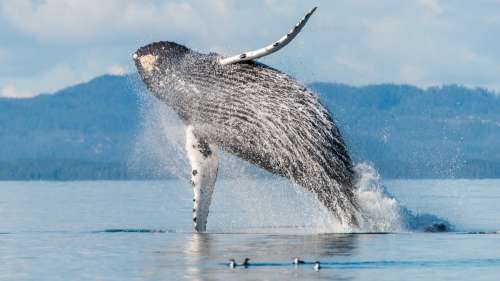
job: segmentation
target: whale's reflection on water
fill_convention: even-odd
[[[161,276],[163,280],[373,280],[377,276],[384,276],[384,280],[403,280],[408,276],[430,276],[436,273],[437,279],[454,276],[463,270],[478,271],[490,277],[500,272],[500,257],[491,250],[475,256],[464,257],[460,254],[472,247],[500,240],[500,235],[490,233],[485,241],[476,234],[452,233],[397,233],[315,234],[305,235],[233,233],[168,233],[166,250],[155,252],[154,262],[148,266],[148,276]],[[239,265],[246,258],[251,258],[249,266],[229,267],[228,262],[233,257]],[[298,265],[293,264],[293,257],[299,257],[306,263]],[[313,265],[315,261],[321,261],[321,270],[315,272]]]
[[[358,236],[354,234],[289,235],[267,234],[227,234],[193,233],[184,237],[184,246],[182,250],[183,258],[174,265],[169,261],[163,261],[169,264],[164,266],[172,272],[172,266],[183,268],[182,278],[189,280],[268,280],[286,280],[295,279],[302,280],[311,278],[316,279],[321,276],[313,270],[312,265],[316,260],[331,260],[337,257],[350,257],[356,250]],[[249,267],[238,266],[233,269],[228,266],[228,260],[234,257],[239,264],[247,257],[251,259]],[[334,272],[329,272],[328,278],[335,276],[335,279],[350,280],[349,274],[340,276]],[[306,262],[302,265],[293,265],[293,257],[299,257]],[[167,260],[173,252],[164,252]],[[163,256],[159,253],[159,260]]]
[[[224,261],[231,257],[243,260],[246,257],[250,257],[255,262],[289,261],[291,265],[293,257],[297,256],[303,259],[317,259],[322,257],[345,256],[350,256],[356,248],[356,242],[357,238],[355,234],[329,234],[307,235],[280,235],[274,234],[270,235],[264,234],[221,234],[195,233],[187,237],[185,252],[186,256],[206,258],[212,260],[216,259]],[[249,256],[249,248],[253,256]]]

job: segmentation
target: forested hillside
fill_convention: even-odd
[[[314,83],[309,85],[319,96],[332,113],[346,139],[354,160],[372,162],[385,178],[395,178],[500,177],[500,97],[481,89],[470,89],[454,85],[430,88],[425,90],[407,85],[376,85],[360,87],[328,83]],[[121,179],[154,177],[150,172],[131,171],[127,165],[140,122],[138,88],[142,87],[135,75],[123,76],[111,76],[107,75],[60,91],[51,95],[46,94],[28,99],[0,99],[0,179],[6,180],[37,179]]]

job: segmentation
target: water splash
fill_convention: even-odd
[[[184,151],[185,133],[185,128],[175,112],[169,107],[152,96],[142,87],[135,87],[139,97],[141,122],[140,127],[136,136],[131,156],[129,160],[129,169],[141,177],[163,178],[168,177],[189,178],[188,168],[188,162]]]
[[[415,214],[410,210],[401,205],[394,197],[387,192],[376,169],[366,163],[362,163],[355,166],[356,176],[356,196],[361,210],[360,219],[361,224],[359,228],[354,229],[341,223],[316,199],[314,195],[303,188],[284,179],[259,171],[251,170],[248,164],[231,156],[226,155],[221,158],[224,162],[223,177],[218,183],[214,200],[213,212],[209,221],[209,229],[216,232],[245,233],[313,234],[322,233],[376,233],[453,230],[452,226],[448,222],[430,214]],[[440,224],[444,225],[444,229],[440,229]]]
[[[449,230],[452,226],[447,222],[430,214],[416,214],[398,204],[397,200],[385,191],[377,170],[365,163],[355,165],[355,195],[361,211],[358,215],[360,226],[354,229],[340,222],[313,195],[302,187],[258,169],[233,156],[223,154],[221,158],[221,168],[214,201],[217,206],[217,194],[221,191],[231,194],[232,205],[224,206],[223,209],[239,210],[239,216],[224,214],[217,223],[208,223],[211,227],[219,232],[233,231],[260,232],[327,233],[371,232],[432,231],[440,231],[440,225],[444,225],[444,229]],[[172,176],[189,179],[188,165],[184,150],[185,128],[175,112],[169,107],[152,96],[140,85],[135,86],[140,98],[141,129],[137,135],[133,153],[129,163],[132,170],[139,170],[147,176],[159,177]],[[272,185],[273,191],[262,189],[263,177],[268,190]],[[229,187],[224,187],[222,181],[230,179]],[[262,198],[263,191],[267,194],[267,198]],[[222,216],[216,213],[211,216]]]
[[[355,184],[357,188],[356,196],[360,206],[362,219],[360,219],[360,226],[359,231],[366,232],[399,232],[403,230],[403,219],[401,215],[401,208],[398,204],[397,200],[388,194],[380,182],[380,176],[376,170],[373,167],[366,163],[360,163],[355,166],[356,180]]]
[[[416,214],[398,202],[393,196],[389,194],[381,183],[380,176],[374,167],[366,163],[360,163],[355,166],[356,177],[357,197],[361,210],[362,222],[359,229],[354,231],[369,232],[395,232],[416,231],[437,232],[450,231],[455,228],[447,221],[432,214]]]

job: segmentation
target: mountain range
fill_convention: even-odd
[[[500,178],[500,96],[493,92],[478,88],[473,89],[455,85],[449,85],[424,89],[409,85],[382,84],[356,87],[343,84],[318,82],[307,85],[319,96],[321,101],[331,112],[345,138],[354,162],[370,162],[384,178]],[[160,165],[157,160],[145,165],[148,161],[130,161],[137,158],[137,146],[148,117],[148,105],[156,102],[145,93],[144,87],[135,74],[121,76],[106,75],[98,77],[88,82],[69,87],[52,94],[44,94],[28,99],[0,98],[0,180],[59,180],[160,178],[176,176],[167,170],[160,172],[152,166]],[[164,158],[173,158],[178,156],[167,152]]]

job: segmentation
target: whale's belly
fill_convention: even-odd
[[[348,208],[353,199],[352,186],[352,164],[341,136],[330,115],[314,94],[306,89],[296,81],[273,69],[248,64],[216,76],[207,75],[203,82],[197,85],[202,94],[198,95],[192,107],[191,121],[198,136],[216,144],[224,150],[280,176],[286,177],[314,192],[324,201],[333,204],[332,208]]]

